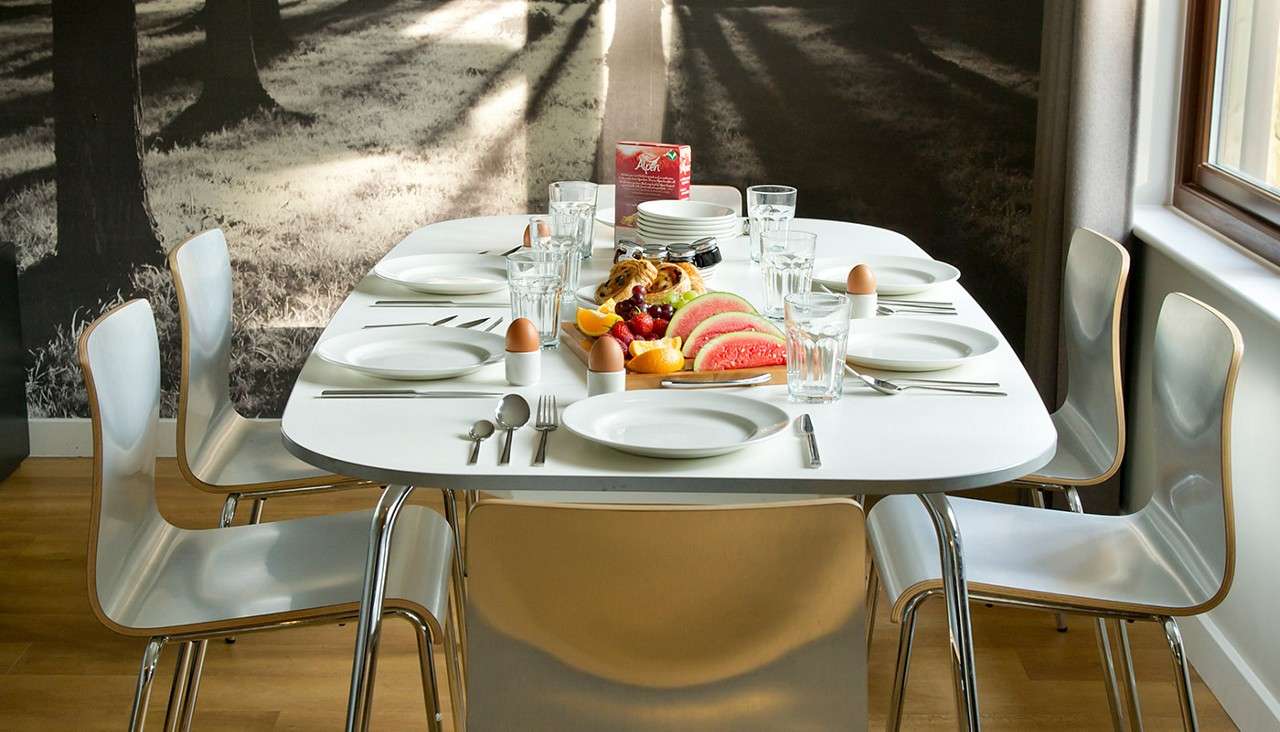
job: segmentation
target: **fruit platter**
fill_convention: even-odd
[[[625,356],[628,389],[657,388],[664,377],[677,372],[691,372],[709,381],[736,378],[752,373],[769,372],[772,376],[770,383],[784,383],[786,344],[783,333],[743,298],[730,292],[707,291],[696,271],[683,277],[671,271],[665,274],[651,263],[627,260],[617,263],[596,291],[597,307],[578,307],[574,321],[562,323],[562,340],[570,351],[586,362],[597,338],[613,338]],[[652,272],[635,265],[647,264]]]

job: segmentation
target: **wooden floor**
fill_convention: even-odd
[[[143,642],[112,635],[93,618],[86,597],[85,558],[89,504],[87,460],[30,460],[0,487],[0,730],[120,730],[126,723]],[[243,637],[235,644],[211,643],[194,727],[201,730],[333,730],[343,724],[353,643],[353,627],[302,628]],[[1073,616],[1069,633],[1056,633],[1051,617],[1041,613],[976,607],[974,617],[983,719],[987,730],[1056,730],[1107,729],[1110,725],[1090,623]],[[905,720],[906,729],[954,729],[955,720],[942,603],[934,600],[921,611]],[[423,729],[425,722],[413,635],[402,622],[388,621],[380,659],[373,727],[384,730]],[[1147,730],[1180,729],[1180,718],[1170,662],[1159,628],[1145,623],[1131,628]],[[172,460],[160,462],[159,508],[171,522],[192,528],[215,526],[221,500],[183,485]],[[898,628],[887,620],[883,603],[872,649],[870,688],[872,730],[883,728]],[[268,502],[267,520],[372,507],[376,493],[364,490]],[[1204,730],[1235,729],[1213,696],[1197,678],[1196,701]],[[154,688],[149,725],[160,728],[175,652],[167,649]],[[430,505],[437,497],[430,491],[417,491],[412,501]]]

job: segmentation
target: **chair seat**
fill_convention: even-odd
[[[1109,443],[1096,435],[1089,423],[1068,405],[1050,415],[1058,436],[1057,448],[1054,456],[1049,463],[1025,480],[1056,484],[1079,485],[1093,485],[1103,482],[1113,474],[1118,464],[1115,453],[1105,447]]]
[[[538,503],[581,503],[619,505],[625,504],[646,505],[725,505],[767,503],[787,501],[814,500],[830,496],[803,494],[728,493],[638,492],[622,491],[517,491],[485,490],[485,495],[504,500],[516,500]]]
[[[1219,587],[1209,572],[1194,571],[1201,562],[1167,548],[1178,545],[1141,515],[1105,516],[1041,509],[960,498],[949,498],[960,530],[967,579],[971,590],[1009,599],[1046,600],[1083,607],[1169,615],[1188,615],[1213,596]],[[868,516],[868,533],[882,584],[893,605],[893,618],[899,620],[907,600],[923,591],[942,587],[939,553],[935,531],[923,504],[915,495],[897,495],[884,498],[875,505]]]
[[[190,460],[191,469],[197,479],[212,489],[245,492],[280,487],[320,486],[354,481],[355,479],[335,475],[314,467],[291,455],[284,447],[279,420],[251,420],[233,414],[219,420]]]
[[[354,613],[361,595],[372,511],[363,511],[218,529],[186,530],[164,524],[156,536],[144,540],[156,545],[145,554],[154,558],[154,566],[131,570],[129,581],[137,586],[132,591],[116,593],[120,606],[103,608],[107,617],[131,635],[157,635],[160,629],[176,633],[200,629],[222,630],[254,625],[254,618],[311,620],[348,608]],[[386,605],[414,610],[430,622],[445,617],[452,546],[452,531],[439,513],[417,506],[404,506],[396,524],[387,575]],[[112,581],[100,575],[99,583]]]

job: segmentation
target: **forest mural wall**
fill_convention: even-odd
[[[193,233],[218,225],[228,233],[236,281],[233,397],[246,415],[277,416],[305,356],[331,313],[374,261],[412,229],[447,218],[541,210],[551,179],[611,177],[609,150],[617,138],[656,138],[693,145],[695,183],[792,183],[800,188],[799,214],[893,227],[964,271],[964,280],[1017,347],[1023,338],[1041,7],[1026,0],[777,0],[94,0],[0,0],[0,240],[18,248],[31,415],[84,417],[88,408],[73,357],[75,339],[85,323],[122,297],[147,296],[157,309],[166,361],[166,412],[172,415],[179,348],[172,290],[163,253]]]

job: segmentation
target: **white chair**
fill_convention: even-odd
[[[152,309],[146,301],[134,300],[115,308],[84,330],[79,343],[79,356],[92,414],[94,461],[88,565],[88,592],[93,612],[107,628],[127,636],[148,638],[136,689],[130,729],[142,729],[157,661],[164,644],[180,643],[178,667],[168,702],[166,729],[189,729],[194,712],[207,639],[231,633],[273,629],[305,623],[331,623],[357,616],[373,514],[367,511],[225,528],[186,530],[167,523],[156,508],[154,477],[155,447],[160,397],[160,360]],[[451,696],[460,696],[447,591],[453,548],[451,529],[435,511],[413,506],[403,508],[394,534],[386,591],[386,612],[410,620],[417,632],[427,716],[432,729],[440,730],[437,688],[431,654],[432,639],[446,643]],[[372,680],[362,698],[366,719],[372,700]]]
[[[867,729],[865,650],[863,644],[865,534],[863,512],[853,500],[837,499],[732,507],[605,506],[483,501],[470,514],[467,697],[467,720],[472,730],[658,732]]]
[[[239,414],[230,398],[229,374],[232,333],[233,281],[227,245],[222,230],[214,229],[189,238],[171,251],[167,259],[173,276],[181,320],[182,358],[177,424],[177,453],[179,469],[187,481],[202,490],[226,496],[219,525],[231,525],[240,498],[253,497],[250,523],[259,523],[266,498],[369,486],[367,482],[326,473],[290,455],[284,447],[278,420],[249,420]]]
[[[1175,617],[1194,615],[1213,609],[1225,596],[1233,578],[1234,542],[1229,455],[1231,406],[1243,346],[1236,327],[1216,310],[1178,292],[1165,298],[1157,323],[1151,371],[1154,406],[1153,444],[1161,476],[1151,501],[1135,513],[1122,516],[1091,515],[956,498],[950,500],[963,534],[965,566],[972,601],[1086,614],[1105,619],[1117,632],[1127,620],[1150,620],[1162,623],[1176,668],[1185,728],[1197,729],[1189,671]],[[883,585],[893,605],[893,619],[901,623],[899,649],[888,728],[898,729],[917,609],[924,599],[942,591],[936,536],[924,509],[909,495],[882,499],[869,513],[868,533]],[[1132,728],[1142,728],[1135,691],[1128,712]]]
[[[695,184],[690,187],[690,199],[703,202],[714,203],[732,208],[737,215],[742,215],[743,209],[743,199],[742,194],[736,187],[727,185],[717,185]],[[615,192],[616,188],[614,184],[600,184],[597,189],[597,208],[613,208],[615,201]]]

